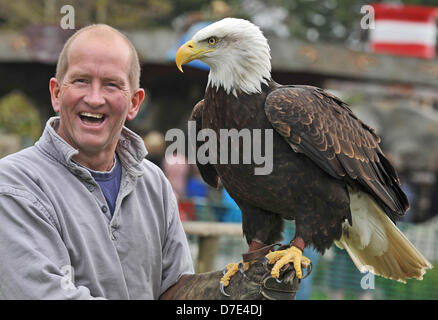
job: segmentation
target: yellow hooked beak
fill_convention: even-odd
[[[181,72],[183,72],[182,67],[182,65],[186,64],[193,60],[198,59],[199,59],[206,53],[214,51],[214,49],[207,47],[207,48],[199,46],[197,46],[193,40],[190,40],[180,47],[177,52],[176,55],[175,61],[178,68]]]

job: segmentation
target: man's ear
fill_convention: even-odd
[[[60,110],[59,93],[60,95],[60,85],[57,79],[53,77],[52,77],[49,82],[49,91],[50,89],[52,107],[55,112],[59,112]]]
[[[133,120],[136,116],[142,103],[145,98],[145,93],[144,89],[140,88],[139,87],[134,93],[131,99],[131,106],[129,111],[127,115],[127,120]]]

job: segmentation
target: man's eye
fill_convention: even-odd
[[[86,83],[86,79],[78,78],[80,79],[77,79],[73,80],[73,83]]]
[[[116,83],[111,82],[106,84],[108,85],[106,86],[117,88],[119,88],[119,85]]]

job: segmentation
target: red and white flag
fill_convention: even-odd
[[[370,47],[373,52],[401,55],[431,59],[435,57],[437,32],[436,18],[438,17],[438,7],[414,6],[379,3],[373,5],[375,16],[375,28],[370,30]]]

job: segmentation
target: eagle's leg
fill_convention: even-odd
[[[281,216],[247,204],[235,199],[242,211],[242,224],[243,232],[247,240],[249,247],[248,253],[243,254],[243,267],[239,269],[239,263],[232,263],[227,265],[226,271],[220,282],[220,288],[222,293],[226,295],[224,288],[228,285],[230,280],[238,271],[243,272],[247,270],[253,262],[260,258],[264,257],[281,237],[281,233],[283,229],[283,220]]]
[[[233,276],[240,270],[246,271],[250,268],[248,267],[255,261],[241,261],[243,262],[236,263],[231,263],[226,266],[226,271],[224,275],[221,279],[220,281],[221,287],[223,286],[224,287],[228,286],[230,280],[232,276]],[[261,243],[255,240],[252,240],[249,246],[249,251],[247,252],[253,252],[265,246]],[[241,269],[239,269],[239,265],[242,263],[243,265]]]
[[[291,242],[291,246],[285,250],[281,250],[273,251],[266,255],[269,264],[274,264],[271,271],[271,276],[275,278],[279,278],[281,268],[289,263],[293,263],[297,278],[302,279],[302,268],[307,268],[312,262],[306,257],[302,255],[304,248],[304,240],[300,237],[295,237]]]

